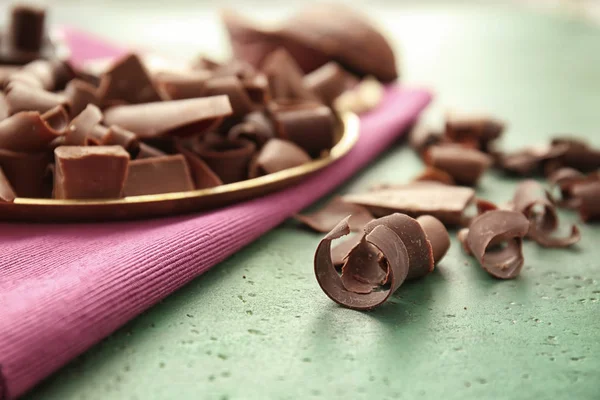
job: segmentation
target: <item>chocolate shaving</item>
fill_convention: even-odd
[[[457,238],[461,244],[462,247],[464,252],[468,255],[473,255],[467,243],[467,238],[469,233],[469,229],[467,228],[461,228],[457,233]]]
[[[0,202],[9,202],[9,203],[13,202],[16,197],[15,192],[7,178],[4,173],[0,166]]]
[[[264,106],[271,100],[271,96],[267,77],[262,73],[256,73],[251,77],[242,79],[242,84],[247,93],[251,100],[256,106],[260,105]]]
[[[418,176],[413,181],[430,181],[442,183],[448,185],[454,185],[455,181],[453,177],[446,172],[442,170],[432,167],[426,167],[426,169]]]
[[[227,95],[231,104],[234,116],[244,116],[253,110],[254,106],[251,99],[239,79],[234,76],[225,76],[210,79],[205,82],[203,90],[203,96]]]
[[[136,135],[133,133],[117,126],[113,125],[108,128],[98,124],[93,127],[87,138],[86,143],[88,145],[118,145],[124,148],[130,155],[132,159],[137,157],[137,156],[140,151],[140,144]]]
[[[567,146],[563,145],[555,145],[551,146],[545,145],[543,146],[535,146],[529,147],[514,153],[500,153],[498,160],[498,166],[507,172],[520,175],[533,175],[545,169],[548,164],[557,160],[564,156],[567,150]]]
[[[57,106],[62,106],[69,110],[70,105],[67,97],[61,94],[46,91],[42,89],[29,86],[22,83],[11,83],[6,90],[6,100],[9,110],[9,114],[15,114],[22,111],[36,111],[43,113]]]
[[[597,180],[588,181],[578,184],[573,187],[573,196],[579,200],[579,212],[581,219],[585,222],[596,220],[600,219],[600,179],[595,179]]]
[[[65,91],[65,95],[70,105],[70,115],[73,117],[80,114],[89,104],[95,105],[99,105],[100,103],[97,92],[97,88],[90,84],[80,79],[72,79],[67,85]]]
[[[258,111],[254,111],[246,115],[243,122],[234,126],[229,130],[228,137],[230,140],[241,139],[246,139],[256,143],[258,147],[262,147],[267,141],[275,136],[275,129],[271,120],[262,112]]]
[[[425,215],[417,218],[416,220],[421,226],[431,246],[434,263],[437,264],[446,254],[450,247],[450,238],[447,230],[440,220],[430,215]]]
[[[566,146],[566,150],[561,159],[563,166],[574,168],[582,172],[590,172],[600,168],[600,150],[592,148],[584,141],[572,138],[557,138],[552,141],[552,146]]]
[[[304,76],[303,81],[305,87],[319,97],[323,103],[332,106],[336,98],[340,96],[349,86],[349,76],[336,62],[330,62]]]
[[[139,148],[140,146],[140,150],[136,158],[136,159],[140,159],[158,157],[166,156],[168,154],[161,150],[144,143],[140,143]]]
[[[254,154],[256,147],[253,143],[242,139],[231,141],[224,139],[220,139],[212,142],[196,142],[193,149],[196,153],[225,184],[241,181],[247,179],[249,164]]]
[[[491,117],[482,115],[471,115],[452,112],[447,114],[446,119],[446,124],[445,135],[451,142],[460,143],[467,146],[476,148],[484,152],[490,152],[490,144],[501,136],[505,128],[504,123]]]
[[[65,144],[73,146],[76,145],[82,146],[87,144],[95,126],[101,122],[103,117],[102,113],[97,106],[90,104],[83,111],[72,120],[68,130],[67,131],[65,137]]]
[[[325,233],[331,231],[339,222],[347,217],[348,224],[351,231],[362,231],[365,225],[374,219],[372,214],[368,210],[363,207],[347,203],[340,197],[336,197],[318,211],[307,214],[297,214],[294,218],[305,226],[317,232]]]
[[[451,186],[430,182],[418,182],[399,186],[384,189],[380,189],[361,194],[353,194],[342,196],[345,201],[366,207],[376,218],[396,212],[404,213],[414,217],[425,215],[431,215],[439,219],[446,225],[460,225],[463,221],[463,214],[468,205],[473,201],[475,192],[472,188]]]
[[[219,186],[223,184],[222,180],[215,174],[205,162],[194,153],[178,143],[177,148],[178,152],[182,154],[185,158],[191,171],[195,186],[196,189],[201,189]]]
[[[105,110],[104,121],[107,125],[116,125],[133,132],[142,139],[164,136],[185,136],[203,134],[217,126],[225,116],[231,115],[232,109],[227,96],[222,95],[210,97],[149,103],[143,104],[115,106]]]
[[[154,76],[155,83],[168,95],[170,100],[174,100],[195,98],[204,96],[205,83],[212,77],[212,73],[204,70],[193,70],[195,71],[177,72],[162,72]]]
[[[290,168],[305,164],[311,161],[310,156],[302,149],[291,142],[275,138],[269,140],[262,148],[250,165],[249,170],[249,177],[252,178],[273,173]],[[333,227],[331,227],[322,232],[327,232]]]
[[[47,166],[50,161],[50,156],[47,152],[37,153],[28,153],[16,152],[0,149],[0,166],[15,192],[18,197],[28,197],[35,198],[48,197],[49,193],[47,193],[46,188],[43,183],[46,175]]]
[[[19,152],[36,152],[45,150],[50,143],[58,136],[62,135],[65,131],[56,129],[57,127],[61,128],[62,124],[53,126],[51,123],[56,123],[55,114],[55,110],[51,110],[43,115],[35,111],[17,113],[10,117],[0,121],[0,149],[4,149]]]
[[[132,196],[156,194],[188,191],[194,189],[194,185],[191,176],[189,168],[183,155],[168,156],[142,159],[134,160],[129,163],[129,170],[125,184],[124,191],[125,196]]]
[[[518,185],[513,199],[514,209],[519,212],[523,213],[530,221],[530,225],[528,236],[542,246],[558,248],[571,246],[580,240],[580,234],[576,225],[572,226],[570,236],[560,238],[553,236],[554,231],[558,228],[558,216],[550,196],[539,183],[533,180],[525,180]]]
[[[333,265],[341,271],[341,268],[345,262],[346,257],[353,248],[357,246],[362,239],[362,234],[357,233],[351,236],[339,244],[335,245],[331,250],[332,260]]]
[[[566,168],[561,168],[552,173],[548,178],[548,183],[553,187],[558,187],[562,198],[556,203],[561,207],[571,208],[574,209],[578,207],[579,199],[573,196],[573,188],[574,186],[587,180],[588,178],[576,169],[564,167]]]
[[[522,213],[514,211],[494,210],[482,214],[475,218],[470,225],[466,241],[470,253],[474,255],[484,270],[494,277],[501,279],[512,279],[519,275],[524,261],[522,251],[522,239],[527,233],[529,229],[529,222]],[[505,247],[500,246],[505,243]]]
[[[454,179],[457,184],[462,185],[472,186],[476,185],[482,175],[489,167],[492,163],[492,159],[486,154],[475,149],[470,149],[455,145],[445,145],[441,146],[438,145],[429,147],[425,155],[425,159],[426,163],[449,174]]]
[[[284,49],[280,48],[267,56],[262,66],[261,70],[266,76],[268,80],[271,96],[276,100],[296,99],[310,101],[318,101],[318,97],[303,85],[303,72],[289,53]]]

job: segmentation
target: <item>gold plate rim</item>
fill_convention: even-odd
[[[64,206],[81,207],[102,205],[143,204],[156,202],[173,201],[191,198],[195,198],[242,191],[269,185],[273,183],[303,176],[321,169],[339,159],[348,153],[358,141],[359,135],[359,119],[357,115],[349,112],[344,112],[340,116],[343,126],[343,134],[339,141],[331,150],[327,156],[302,165],[255,178],[210,188],[182,192],[124,197],[120,199],[106,200],[63,200],[36,198],[16,198],[13,203],[17,205],[56,206]]]

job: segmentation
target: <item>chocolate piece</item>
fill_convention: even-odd
[[[476,185],[480,177],[492,163],[491,157],[477,150],[454,145],[448,145],[440,146],[436,145],[429,148],[425,155],[425,160],[427,164],[444,171],[451,175],[457,184],[462,185],[472,186]]]
[[[561,159],[564,166],[574,168],[583,172],[590,172],[600,168],[600,150],[592,148],[584,141],[573,138],[557,138],[552,141],[553,146],[563,145],[566,146],[566,150]]]
[[[29,86],[25,84],[16,82],[9,85],[6,91],[6,100],[11,115],[23,111],[36,111],[43,113],[57,106],[62,106],[68,109],[69,105],[67,97],[61,94],[51,92],[38,88]]]
[[[461,244],[462,247],[464,252],[468,255],[472,255],[472,253],[468,246],[467,242],[467,238],[469,233],[469,229],[467,228],[461,228],[457,233],[457,238]]]
[[[426,169],[418,176],[413,181],[430,181],[442,183],[448,185],[453,185],[456,183],[453,177],[443,170],[432,167],[426,167]]]
[[[60,73],[58,70],[59,66],[58,62],[45,60],[35,60],[23,66],[21,72],[27,74],[36,79],[44,90],[49,91],[55,90],[57,83],[57,77]],[[12,81],[12,76],[10,80]]]
[[[10,115],[9,112],[9,107],[5,97],[4,93],[0,92],[0,121],[4,120],[5,119]]]
[[[292,105],[287,106],[283,105],[277,106],[272,109],[273,120],[279,137],[290,141],[296,144],[307,152],[311,157],[316,158],[320,157],[323,151],[331,149],[334,143],[335,123],[334,117],[330,108],[326,106],[308,103]]]
[[[356,233],[345,240],[341,243],[334,246],[331,250],[332,261],[333,265],[341,271],[341,268],[345,262],[345,260],[350,251],[359,244],[362,239],[362,234]]]
[[[225,116],[231,115],[232,109],[227,96],[220,95],[211,97],[169,101],[111,107],[105,111],[104,122],[108,125],[116,125],[133,132],[141,139],[152,138],[162,136],[185,136],[202,134],[216,127]]]
[[[447,113],[446,120],[446,126],[445,135],[451,142],[460,143],[480,150],[486,152],[490,151],[490,143],[501,136],[505,128],[505,124],[498,120],[488,116],[482,115],[473,115],[457,113]]]
[[[271,96],[267,77],[262,73],[255,73],[252,77],[246,78],[242,80],[242,84],[247,93],[251,100],[255,105],[265,105],[271,100]]]
[[[207,142],[199,142],[194,144],[194,150],[213,172],[217,174],[224,184],[240,181],[247,179],[249,164],[254,154],[256,147],[254,143],[241,139],[233,141],[223,139]]]
[[[168,154],[161,150],[144,143],[139,143],[140,150],[136,158],[137,159],[142,159],[149,158],[166,156]]]
[[[419,124],[412,129],[409,134],[408,140],[410,147],[418,153],[421,153],[429,147],[433,145],[439,144],[444,139],[441,133],[430,128],[422,124]]]
[[[254,67],[249,63],[243,60],[237,59],[232,59],[224,64],[220,64],[211,70],[214,77],[236,77],[241,80],[247,79],[255,75],[256,71]]]
[[[100,103],[97,92],[97,88],[90,84],[80,79],[72,79],[67,85],[65,91],[65,95],[70,105],[70,114],[72,118],[78,115],[90,104],[98,106]]]
[[[252,111],[254,107],[252,101],[246,92],[240,80],[234,76],[226,76],[222,77],[211,78],[205,82],[203,96],[227,95],[231,104],[234,116],[243,116]]]
[[[484,270],[494,277],[501,279],[512,279],[519,275],[524,261],[522,251],[522,238],[527,234],[529,227],[529,222],[522,213],[514,211],[494,210],[482,214],[475,218],[470,225],[466,243],[470,252],[475,256]],[[501,247],[503,242],[507,246]]]
[[[109,70],[105,72],[101,80],[99,96],[103,104],[111,104],[111,101],[124,101],[127,103],[134,104],[156,102],[169,98],[157,88],[152,81],[148,72],[137,55],[133,54],[128,54],[115,62]]]
[[[108,128],[98,124],[93,127],[86,139],[86,145],[119,145],[128,151],[132,159],[137,157],[140,150],[140,145],[136,135],[133,133],[117,126],[113,125]]]
[[[243,122],[234,126],[229,130],[228,137],[230,140],[241,139],[246,139],[256,143],[258,147],[262,147],[267,141],[275,136],[275,129],[271,120],[262,111],[255,111],[246,115]]]
[[[160,87],[168,96],[170,100],[175,100],[202,97],[206,94],[204,89],[206,81],[212,77],[212,73],[204,70],[193,70],[195,71],[177,72],[162,72],[154,76],[154,79],[158,87]]]
[[[132,196],[156,194],[189,191],[194,189],[194,185],[191,177],[189,168],[183,155],[168,156],[134,160],[129,163],[129,171],[124,190],[125,196]]]
[[[376,218],[396,212],[404,213],[414,217],[425,215],[431,215],[439,219],[446,225],[460,225],[463,220],[463,214],[468,205],[473,201],[475,192],[472,188],[451,186],[430,182],[420,182],[402,185],[387,189],[382,189],[360,194],[353,194],[342,196],[345,201],[366,207]]]
[[[45,22],[46,12],[44,8],[31,5],[15,5],[12,9],[9,36],[11,48],[23,52],[38,53],[42,48],[45,31]]]
[[[310,156],[302,149],[291,142],[275,138],[269,140],[262,148],[256,157],[251,163],[249,169],[249,177],[252,178],[273,173],[290,168],[305,164],[311,161]],[[333,227],[330,227],[323,232],[327,232]]]
[[[120,146],[62,146],[55,149],[54,189],[53,194],[56,199],[109,199],[122,197],[129,160],[129,154]]]
[[[296,99],[310,101],[319,101],[318,97],[303,85],[303,74],[301,70],[294,60],[286,50],[280,48],[267,56],[262,66],[261,70],[267,77],[272,98],[276,100]]]
[[[202,189],[214,187],[222,185],[223,183],[219,177],[215,174],[205,162],[194,153],[178,143],[177,148],[178,152],[184,155],[190,169],[193,180],[196,189]]]
[[[341,112],[351,112],[359,114],[363,114],[376,108],[382,101],[384,94],[384,89],[381,83],[372,78],[365,78],[354,88],[345,92],[334,101],[334,108]]]
[[[440,220],[430,215],[425,215],[417,218],[416,220],[421,226],[426,234],[427,239],[431,245],[435,265],[444,257],[450,247],[450,238],[447,230]]]
[[[56,117],[57,110],[53,109],[42,115],[38,112],[33,111],[27,112],[22,112],[15,114],[10,117],[0,121],[0,149],[4,149],[19,152],[36,152],[45,150],[50,143],[57,137],[64,133],[65,125],[63,121]]]
[[[553,236],[554,231],[558,229],[558,216],[550,196],[539,183],[533,180],[525,180],[518,185],[513,199],[514,209],[519,212],[523,213],[530,221],[530,225],[528,236],[539,244],[545,247],[567,247],[577,243],[580,239],[580,234],[576,225],[572,226],[570,236],[558,238]]]
[[[7,202],[12,203],[16,197],[15,192],[7,178],[4,173],[0,166],[0,202]]]
[[[557,203],[560,207],[573,208],[577,208],[579,200],[573,196],[573,188],[575,185],[585,181],[588,179],[584,174],[572,168],[560,168],[551,174],[548,178],[548,183],[553,187],[559,187],[561,198]]]
[[[87,144],[90,137],[95,126],[101,122],[103,117],[102,113],[98,107],[90,103],[83,111],[72,120],[65,136],[65,144],[70,145],[77,145],[82,146]]]
[[[349,217],[347,221],[351,231],[362,231],[365,225],[374,219],[370,212],[363,207],[344,202],[340,197],[336,197],[318,211],[307,214],[297,214],[294,218],[305,226],[317,232],[325,233],[330,231],[341,221],[347,217]]]
[[[595,179],[597,180],[588,181],[578,184],[573,187],[573,196],[579,200],[579,212],[581,219],[585,222],[596,220],[600,219],[600,179]]]
[[[335,99],[339,96],[348,88],[349,76],[336,62],[329,62],[303,77],[303,82],[304,86],[319,97],[325,104],[332,106]]]
[[[499,167],[508,172],[520,175],[532,175],[543,170],[547,164],[564,156],[567,150],[567,146],[563,145],[555,145],[551,146],[546,145],[542,146],[534,146],[523,149],[514,153],[500,154],[498,161]]]
[[[15,192],[18,197],[40,198],[49,196],[49,192],[47,192],[44,183],[47,167],[50,161],[50,157],[47,152],[37,153],[28,153],[16,152],[0,149],[0,166]]]

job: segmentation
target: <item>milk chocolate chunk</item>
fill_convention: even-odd
[[[335,123],[335,119],[330,108],[326,106],[308,103],[287,106],[286,105],[278,106],[272,109],[272,113],[276,129],[280,138],[291,141],[306,151],[311,157],[316,158],[320,157],[323,151],[329,150],[334,145]]]
[[[234,140],[221,139],[208,142],[200,142],[196,143],[193,149],[196,153],[225,184],[241,181],[247,179],[248,175],[249,164],[255,152],[256,147],[254,143],[242,139]]]
[[[129,154],[120,146],[62,146],[55,149],[54,153],[55,157],[54,188],[53,194],[56,199],[109,199],[122,197],[129,161]]]
[[[484,153],[477,150],[454,145],[445,145],[441,146],[431,146],[427,151],[425,158],[426,163],[449,174],[454,179],[457,184],[462,185],[472,186],[476,185],[482,175],[489,167],[492,163],[492,159]]]
[[[11,14],[9,33],[8,37],[11,48],[18,51],[36,53],[41,50],[44,42],[46,12],[44,8],[27,4],[13,6]]]
[[[215,174],[205,162],[193,152],[179,143],[176,150],[184,156],[189,166],[194,183],[195,189],[204,189],[219,186],[223,184],[219,176]]]
[[[51,110],[47,113],[41,116],[39,112],[32,111],[28,112],[20,112],[0,121],[0,149],[3,149],[20,152],[37,152],[45,150],[50,143],[57,137],[64,133],[64,124],[56,116],[55,111]]]
[[[521,175],[531,175],[542,172],[548,163],[560,159],[567,152],[567,146],[563,145],[544,145],[542,146],[534,146],[523,149],[514,153],[501,153],[498,160],[498,166],[504,170],[511,173]]]
[[[251,99],[245,90],[240,80],[235,76],[225,76],[223,77],[218,77],[207,80],[204,85],[204,96],[227,95],[231,104],[234,116],[244,116],[253,110],[254,106]]]
[[[0,202],[9,202],[9,203],[13,202],[16,197],[15,191],[12,187],[8,179],[5,175],[1,167],[0,168]]]
[[[72,118],[78,115],[90,104],[98,106],[100,104],[96,87],[80,79],[73,79],[67,84],[64,95],[67,98],[70,105],[70,114]]]
[[[330,231],[341,221],[348,217],[348,224],[351,231],[362,231],[365,225],[374,219],[373,215],[369,211],[363,207],[344,202],[340,197],[336,197],[323,207],[317,211],[312,213],[296,215],[294,218],[305,226],[317,232],[325,233]]]
[[[245,115],[243,122],[233,126],[228,133],[228,138],[232,140],[239,139],[246,139],[256,143],[258,147],[262,147],[267,141],[275,136],[275,129],[271,120],[262,111],[255,111]]]
[[[578,199],[578,208],[581,219],[585,222],[592,221],[596,221],[600,219],[600,179],[596,179],[580,183],[573,187],[573,196]]]
[[[301,165],[305,164],[311,161],[310,157],[306,152],[296,145],[288,141],[273,138],[269,140],[262,148],[250,165],[249,170],[249,177],[252,178],[273,173]],[[323,232],[328,232],[331,228]]]
[[[201,98],[178,100],[140,104],[115,106],[105,110],[104,121],[106,125],[116,125],[133,132],[141,139],[152,138],[163,136],[185,136],[203,134],[216,127],[221,122],[223,117],[232,115],[232,107],[226,95]]]
[[[445,135],[450,141],[463,144],[480,150],[486,152],[490,150],[490,143],[501,136],[505,128],[505,124],[495,118],[483,115],[472,115],[453,112],[446,115],[446,124]]]
[[[151,158],[156,157],[160,157],[168,155],[167,153],[157,148],[151,146],[145,143],[141,143],[139,144],[140,150],[136,158],[137,159]]]
[[[69,110],[70,105],[67,97],[61,94],[51,92],[38,88],[32,87],[22,83],[17,82],[9,85],[6,90],[6,100],[11,115],[23,111],[36,111],[43,113],[57,106],[62,106]]]
[[[123,101],[130,104],[134,104],[156,102],[167,99],[165,95],[160,93],[158,88],[153,83],[148,72],[137,55],[133,54],[128,54],[115,62],[109,70],[105,72],[100,87],[99,97],[104,104],[109,104],[113,101]]]
[[[87,144],[90,137],[95,126],[101,122],[103,117],[102,113],[98,107],[90,103],[83,111],[72,120],[66,133],[65,138],[65,143],[68,145],[77,145],[82,146]]]
[[[131,161],[129,165],[129,171],[125,185],[125,196],[132,196],[156,194],[189,191],[194,189],[190,171],[183,155],[173,155],[169,156],[141,159]]]
[[[289,53],[284,49],[280,48],[267,56],[260,70],[267,76],[271,95],[274,100],[279,100],[294,99],[310,101],[319,101],[318,96],[305,87],[303,80],[303,72]]]
[[[349,78],[348,73],[341,68],[336,62],[330,62],[304,76],[303,80],[304,86],[314,93],[327,105],[333,105],[335,99],[339,96],[348,88]]]
[[[495,210],[483,213],[474,219],[470,225],[466,241],[469,250],[475,257],[486,272],[499,279],[511,279],[519,276],[524,260],[522,252],[522,240],[529,230],[529,221],[521,212],[501,210]]]
[[[210,71],[202,70],[192,70],[194,71],[176,72],[162,72],[154,76],[154,79],[158,87],[162,89],[166,93],[170,100],[174,100],[187,99],[201,97],[205,96],[205,83],[212,77],[212,73]]]
[[[107,127],[98,124],[93,127],[86,139],[86,145],[119,145],[125,149],[130,155],[132,159],[137,157],[140,150],[140,144],[136,135],[133,133],[124,129],[114,125]]]
[[[15,192],[18,197],[40,198],[49,196],[43,183],[46,173],[47,167],[50,161],[50,157],[47,152],[33,153],[28,153],[16,152],[8,150],[0,149],[0,166]]]
[[[433,167],[427,167],[424,171],[413,180],[416,181],[428,181],[437,182],[448,185],[453,185],[456,183],[454,179],[451,175],[444,171],[440,169]]]
[[[563,166],[574,168],[583,172],[590,172],[600,168],[600,150],[593,148],[586,142],[575,138],[557,138],[552,141],[552,146],[566,146],[566,150],[561,159]]]
[[[460,225],[463,221],[464,211],[473,200],[475,193],[473,189],[467,187],[449,186],[432,182],[420,182],[396,186],[392,188],[375,190],[370,192],[358,194],[350,194],[342,197],[345,201],[366,207],[375,217],[379,217],[397,212],[404,213],[414,217],[425,215],[431,215],[437,218],[446,225]]]
[[[539,183],[533,180],[525,180],[518,185],[513,200],[514,210],[522,213],[530,220],[530,225],[528,236],[539,244],[545,247],[567,247],[577,243],[580,239],[580,233],[576,225],[572,226],[570,235],[566,237],[559,237],[553,236],[559,225],[558,217],[554,204],[550,196]]]

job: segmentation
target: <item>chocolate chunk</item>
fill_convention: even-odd
[[[6,90],[6,100],[9,110],[9,114],[15,114],[22,111],[36,111],[43,113],[57,106],[62,106],[69,110],[70,106],[67,97],[61,94],[51,92],[38,88],[29,86],[25,84],[16,82],[18,83],[11,83]]]
[[[292,105],[279,105],[272,109],[272,113],[276,129],[280,138],[288,140],[294,143],[306,151],[311,157],[316,158],[320,157],[323,151],[330,150],[334,143],[335,125],[335,120],[330,108],[326,106],[309,103]]]
[[[303,80],[304,86],[314,93],[327,105],[332,106],[336,98],[342,94],[348,87],[349,80],[349,76],[336,62],[330,62],[304,76]]]
[[[185,158],[191,171],[191,173],[196,189],[202,189],[214,187],[222,185],[223,183],[219,177],[215,174],[205,162],[194,153],[178,143],[177,148],[178,152],[182,154]]]
[[[250,165],[249,170],[249,177],[252,178],[273,173],[290,168],[305,164],[311,161],[310,156],[302,149],[291,142],[279,139],[270,139],[262,148]],[[333,227],[330,227],[323,232],[327,232]]]
[[[436,264],[444,257],[450,247],[450,238],[447,230],[440,220],[430,215],[425,215],[417,218],[416,220],[421,226],[426,234],[427,239],[431,245],[433,257]]]
[[[10,44],[11,48],[23,52],[37,53],[42,49],[45,33],[45,24],[46,12],[44,8],[26,4],[13,6],[11,14],[9,36]]]
[[[129,154],[120,146],[62,146],[55,149],[54,197],[58,199],[106,199],[122,197],[129,160]]]
[[[163,72],[153,76],[156,83],[168,96],[170,100],[175,100],[202,97],[205,95],[205,84],[212,76],[211,72],[203,70],[193,70],[195,71],[175,72]]]
[[[246,115],[242,123],[235,125],[229,130],[228,137],[230,140],[241,139],[246,139],[255,143],[258,147],[262,147],[267,141],[275,136],[275,129],[271,120],[262,112],[258,111],[254,111]]]
[[[310,101],[318,101],[318,97],[303,85],[303,73],[294,60],[286,50],[280,48],[267,56],[262,66],[261,70],[267,77],[272,98],[276,100],[296,99]]]
[[[46,175],[47,167],[50,161],[50,157],[47,152],[35,153],[28,153],[16,152],[0,149],[0,166],[15,192],[18,197],[40,198],[49,196],[43,183]]]
[[[307,214],[300,214],[293,217],[305,226],[317,232],[325,233],[330,231],[341,221],[347,217],[351,217],[347,220],[351,231],[362,231],[365,225],[374,219],[373,215],[363,207],[344,202],[340,197],[336,197],[318,211]]]
[[[472,186],[476,185],[480,177],[489,167],[492,163],[492,159],[486,154],[475,149],[470,149],[455,145],[445,145],[441,146],[438,145],[429,147],[425,155],[425,159],[426,163],[449,174],[454,179],[457,184],[462,185]]]
[[[101,122],[103,117],[102,113],[98,107],[90,103],[83,111],[72,120],[65,136],[65,144],[70,145],[77,145],[82,146],[87,144],[90,137],[95,126]]]
[[[552,235],[558,229],[558,216],[556,212],[554,204],[550,196],[539,183],[533,180],[525,180],[518,185],[513,199],[514,209],[519,212],[523,213],[530,221],[530,225],[528,236],[539,244],[545,247],[567,247],[577,243],[580,239],[580,234],[576,225],[572,225],[570,237],[556,237]]]
[[[216,67],[211,70],[214,77],[236,77],[241,80],[247,79],[255,75],[256,71],[254,67],[249,63],[243,60],[237,59],[232,59],[225,63],[217,65]]]
[[[346,195],[342,198],[348,202],[365,206],[376,218],[396,212],[404,213],[414,217],[425,215],[431,215],[439,219],[446,225],[460,225],[463,221],[463,214],[468,205],[473,201],[475,192],[472,188],[451,186],[430,182],[420,182],[397,186],[392,188],[375,190],[367,193]]]
[[[573,196],[579,200],[579,213],[581,218],[584,222],[593,221],[600,219],[600,179],[595,179],[597,180],[588,181],[578,184],[573,187]]]
[[[105,72],[101,80],[99,96],[103,104],[111,104],[112,101],[123,101],[130,104],[134,104],[156,102],[169,98],[157,88],[152,81],[148,72],[137,55],[133,54],[128,54],[115,62],[109,70]]]
[[[504,170],[504,171],[520,175],[532,175],[538,173],[544,169],[547,164],[564,156],[567,150],[567,146],[563,145],[546,145],[542,146],[534,146],[523,149],[514,153],[501,153],[498,160],[498,166]]]
[[[170,156],[141,159],[131,161],[129,165],[129,170],[124,190],[125,196],[134,196],[189,191],[194,189],[194,187],[189,168],[183,155],[174,155]]]
[[[552,141],[553,146],[563,145],[567,148],[561,159],[563,166],[574,168],[583,172],[590,172],[600,168],[600,150],[592,148],[584,141],[572,138],[557,138]]]
[[[178,100],[131,105],[126,105],[111,107],[105,111],[104,122],[108,125],[116,125],[133,132],[142,139],[164,136],[185,136],[203,134],[219,125],[223,117],[231,115],[232,111],[231,105],[226,95],[192,99]]]
[[[217,174],[223,183],[227,184],[247,179],[248,175],[249,164],[254,154],[256,147],[252,142],[240,139],[232,141],[224,139],[216,140],[209,142],[199,142],[195,143],[193,150],[204,160],[211,170]]]
[[[271,96],[267,77],[262,73],[256,73],[251,77],[242,79],[242,84],[247,93],[251,100],[255,105],[265,105],[271,100]]]
[[[505,124],[497,119],[483,115],[473,115],[457,113],[447,113],[446,120],[446,126],[445,135],[451,142],[460,143],[480,150],[486,152],[490,151],[490,143],[501,136],[505,128]]]
[[[421,181],[430,181],[442,183],[448,185],[453,185],[456,183],[453,177],[449,174],[443,170],[432,167],[426,167],[426,169],[418,176],[413,180],[418,182]]]
[[[469,250],[476,258],[486,272],[499,279],[512,279],[519,275],[524,261],[522,251],[522,239],[527,233],[529,229],[529,222],[522,213],[514,211],[496,210],[483,213],[474,219],[470,225],[466,241]]]
[[[1,167],[0,168],[0,202],[7,202],[12,203],[16,197],[15,192],[10,183],[8,179],[5,175]]]
[[[65,125],[63,121],[56,117],[56,110],[51,110],[41,116],[39,112],[32,111],[28,112],[20,112],[0,121],[0,149],[4,149],[19,152],[37,152],[45,150],[50,143],[57,137],[64,133]]]
[[[211,78],[205,82],[203,94],[204,96],[227,95],[231,104],[234,116],[244,116],[253,110],[254,106],[248,94],[245,90],[239,78],[232,76]]]
[[[137,157],[140,150],[140,144],[136,135],[133,133],[117,126],[113,125],[108,128],[98,124],[93,127],[87,138],[86,143],[88,145],[119,145],[128,151],[132,159]]]
[[[72,118],[80,114],[87,106],[91,104],[96,106],[100,104],[97,92],[97,88],[87,82],[80,79],[73,79],[67,84],[64,95],[66,96],[70,105],[70,114]]]
[[[140,146],[140,150],[136,158],[137,159],[142,159],[149,158],[166,156],[168,154],[161,150],[144,143],[140,143],[139,148]]]

